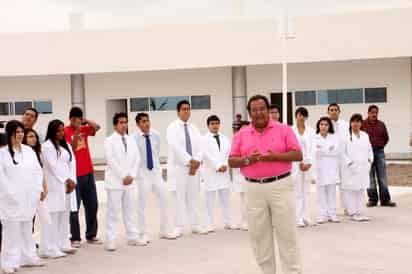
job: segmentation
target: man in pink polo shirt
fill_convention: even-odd
[[[269,116],[269,103],[267,98],[261,95],[255,95],[249,99],[247,108],[251,119],[251,125],[241,129],[233,138],[231,153],[229,164],[232,168],[240,168],[247,181],[249,232],[256,259],[264,274],[276,274],[276,269],[274,240],[275,236],[279,246],[280,257],[284,274],[300,274],[301,270],[295,223],[295,202],[294,189],[290,174],[293,161],[302,161],[302,155],[299,144],[292,130],[289,126],[273,121]]]

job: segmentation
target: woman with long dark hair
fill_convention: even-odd
[[[371,165],[373,161],[373,150],[367,133],[361,130],[363,120],[361,114],[353,114],[350,120],[350,124],[349,135],[344,144],[343,156],[345,168],[343,170],[342,179],[342,188],[344,190],[345,197],[344,197],[347,208],[348,214],[353,221],[369,221],[368,217],[361,215],[362,207],[363,209],[366,188],[369,186],[369,176]]]
[[[40,194],[42,190],[43,173],[35,152],[29,147],[23,144],[24,130],[22,122],[13,120],[8,122],[6,126],[7,142],[7,146],[0,149],[0,217],[3,227],[3,237],[1,259],[1,267],[4,273],[9,274],[15,273],[22,266],[43,266],[44,264],[39,258],[36,253],[35,243],[32,234],[32,221],[40,202]]]
[[[317,192],[319,207],[319,216],[316,223],[321,224],[329,221],[335,223],[340,222],[336,215],[336,186],[339,181],[339,166],[341,158],[340,138],[334,134],[334,129],[331,120],[327,117],[321,117],[317,123],[316,130],[317,135],[316,135],[312,146],[316,165],[316,174]]]
[[[76,210],[76,199],[74,191],[76,184],[76,168],[74,156],[70,146],[66,143],[64,133],[64,125],[62,121],[58,120],[53,120],[49,123],[45,142],[42,146],[42,151],[44,170],[49,192],[45,202],[50,214],[51,220],[51,224],[42,224],[42,229],[40,247],[40,256],[47,258],[57,258],[64,257],[68,254],[73,254],[76,250],[71,247],[69,239],[69,215],[71,210]]]

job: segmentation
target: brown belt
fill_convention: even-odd
[[[282,174],[278,176],[262,178],[261,179],[257,179],[245,177],[246,181],[253,183],[257,183],[261,184],[270,183],[275,181],[280,180],[287,177],[291,175],[291,172],[287,172],[287,173]]]

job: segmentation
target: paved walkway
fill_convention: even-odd
[[[253,257],[249,244],[247,232],[235,231],[230,232],[224,231],[220,228],[216,233],[204,236],[186,235],[177,241],[157,240],[156,235],[158,227],[158,212],[155,199],[149,200],[148,224],[153,232],[152,236],[153,242],[149,247],[126,247],[122,227],[120,231],[119,248],[117,252],[109,253],[103,250],[103,246],[85,246],[75,255],[65,259],[48,261],[48,266],[41,269],[25,269],[18,273],[49,274],[187,274],[260,274]],[[393,188],[392,193],[395,201],[399,203],[399,208],[374,208],[366,210],[366,214],[374,219],[369,223],[356,223],[346,220],[339,224],[328,224],[299,230],[299,234],[303,265],[305,274],[412,274],[412,268],[410,264],[412,245],[412,188]],[[99,196],[103,202],[100,209],[101,239],[104,234],[104,218],[105,206],[103,193]],[[233,194],[233,206],[236,211],[234,220],[238,220],[238,198]],[[314,194],[310,197],[314,215],[316,211]]]

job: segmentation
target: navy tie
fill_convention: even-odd
[[[192,148],[190,136],[188,128],[188,126],[185,122],[184,126],[185,136],[185,143],[186,151],[191,157],[192,155]]]
[[[145,135],[146,147],[146,152],[147,164],[147,168],[150,170],[152,170],[154,166],[153,159],[152,148],[151,144],[150,137],[149,135]]]
[[[221,149],[221,145],[219,135],[217,134],[218,135],[214,135],[214,137],[216,141],[220,151]]]

